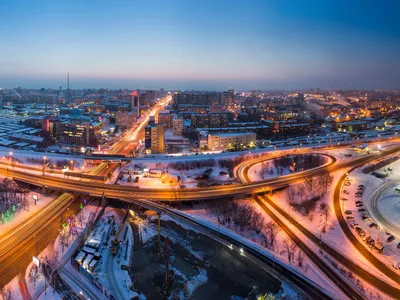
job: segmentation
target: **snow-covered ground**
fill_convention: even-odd
[[[180,182],[188,188],[193,188],[197,187],[198,183],[202,181],[209,182],[215,182],[221,184],[229,183],[231,179],[226,169],[218,166],[194,168],[187,170],[177,170],[167,166],[169,164],[160,164],[155,162],[143,164],[143,167],[158,169],[162,169],[166,173],[176,178],[182,176],[183,180]],[[137,186],[143,188],[163,188],[161,189],[178,187],[178,184],[172,184],[164,181],[160,178],[154,177],[146,177],[142,174],[135,175],[131,175],[132,181],[128,182],[129,175],[127,174],[128,170],[134,170],[134,163],[131,163],[124,166],[122,172],[123,178],[118,180],[116,184],[123,185]],[[205,171],[211,167],[212,171],[208,180],[199,180],[195,178],[203,175]],[[114,183],[115,173],[109,183]],[[139,177],[139,181],[135,182],[135,177]]]
[[[133,233],[130,225],[126,223],[121,226],[123,226],[118,239],[120,241],[118,253],[115,257],[108,248],[108,246],[104,246],[101,252],[101,259],[93,274],[98,278],[100,283],[117,299],[130,299],[138,294],[129,289],[132,285],[131,279],[127,270],[122,270],[120,266],[130,266],[131,252],[133,245]],[[108,217],[113,216],[116,218],[115,227],[116,232],[121,225],[122,219],[116,214],[114,209],[107,208],[103,216],[96,225],[96,229],[93,231],[102,232],[107,232],[112,225],[108,223]],[[110,235],[107,241],[107,245],[110,245],[112,239],[114,239],[114,235]],[[126,238],[125,235],[125,230],[126,232]]]

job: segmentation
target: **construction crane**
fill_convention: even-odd
[[[129,213],[129,210],[127,210],[126,214],[114,238],[111,242],[111,251],[114,256],[116,256],[118,252],[119,246],[119,239],[118,241],[119,235],[120,233],[126,220]]]

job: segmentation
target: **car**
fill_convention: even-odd
[[[362,207],[364,205],[362,203],[358,203],[357,205],[356,203],[356,207]]]
[[[400,241],[397,245],[397,248],[400,248]]]
[[[347,215],[351,215],[353,213],[349,210],[346,210],[344,213]]]
[[[358,200],[354,202],[357,204],[362,203],[362,201]]]
[[[392,242],[392,241],[396,238],[392,235],[388,237],[387,240],[388,243]]]
[[[370,237],[369,235],[366,235],[362,237],[362,241],[367,241],[367,238],[369,241]]]
[[[367,211],[363,208],[357,210],[360,212],[364,212]]]
[[[360,198],[363,196],[359,194],[356,194],[355,197]]]
[[[346,190],[343,190],[344,195],[345,194],[349,194],[350,193]]]
[[[358,186],[364,188],[365,186],[361,184],[361,185]]]
[[[365,217],[367,218],[363,218],[364,223],[365,222],[369,222],[373,220],[369,217]]]
[[[361,227],[357,226],[355,226],[354,229],[359,235],[363,235],[364,233],[363,229]]]
[[[342,197],[344,198],[341,198],[342,201],[347,201],[349,199]]]
[[[372,223],[368,226],[371,228],[379,229],[379,227],[376,223]]]
[[[352,216],[347,216],[346,219],[350,220],[354,220],[354,217]]]
[[[353,226],[357,224],[356,221],[352,220],[354,221],[350,221],[349,223],[352,228],[353,228]]]
[[[136,178],[135,176],[134,182],[139,182],[140,177],[139,179],[138,175]]]
[[[350,186],[350,183],[349,182],[345,182],[344,185],[345,186]]]
[[[367,243],[369,243],[371,239],[371,238],[372,237],[368,236],[365,241]]]

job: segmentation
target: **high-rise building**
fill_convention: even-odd
[[[183,118],[175,116],[173,120],[173,131],[174,135],[181,136],[183,135],[183,122],[184,124]]]
[[[174,105],[178,106],[183,104],[198,105],[209,105],[218,104],[219,100],[219,94],[215,92],[176,92],[173,96],[173,101]]]
[[[230,89],[230,90],[223,92],[221,96],[221,104],[227,107],[231,107],[233,102],[234,93],[233,89]]]
[[[169,112],[170,111],[161,111],[158,116],[158,124],[160,124],[164,126],[166,128],[172,128],[173,126],[173,124],[174,114]]]
[[[67,143],[75,145],[86,146],[98,146],[98,141],[101,136],[101,123],[79,122],[66,122],[59,124],[59,137],[61,142]]]
[[[145,129],[145,149],[147,154],[158,154],[165,153],[165,146],[164,127],[161,125],[149,124]]]
[[[132,112],[135,111],[135,106],[137,110],[137,118],[140,118],[140,108],[139,97],[139,93],[137,91],[133,91],[131,95],[131,110]]]
[[[256,143],[256,133],[252,132],[237,132],[233,133],[212,133],[208,135],[208,150],[225,150],[233,148],[250,147],[254,147]]]
[[[298,93],[298,94],[297,98],[299,102],[303,102],[304,100],[304,93]]]

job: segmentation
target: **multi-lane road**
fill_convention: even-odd
[[[271,188],[278,188],[294,182],[302,180],[306,176],[314,176],[327,171],[332,172],[341,169],[368,162],[383,156],[400,151],[400,146],[394,146],[386,150],[343,162],[337,163],[333,160],[328,164],[312,169],[267,180],[252,183],[236,184],[203,188],[187,188],[181,190],[180,201],[201,200],[215,199],[234,195],[253,194],[257,194],[265,192],[266,187]],[[107,197],[117,199],[130,197],[129,198],[136,199],[143,198],[158,201],[175,201],[174,194],[171,189],[152,189],[129,186],[113,185],[96,182],[87,182],[53,177],[49,174],[43,175],[32,174],[17,170],[4,169],[0,167],[0,174],[7,174],[17,180],[32,184],[46,187],[67,192],[73,192],[100,196],[104,193]],[[246,167],[238,167],[238,174],[246,172]]]
[[[20,274],[25,274],[25,270],[32,260],[32,256],[35,256],[42,251],[51,243],[55,240],[61,228],[62,220],[65,222],[66,218],[75,212],[79,209],[78,203],[74,202],[74,197],[70,194],[63,194],[55,199],[48,205],[28,219],[10,231],[0,237],[0,287],[4,286],[16,276]]]

